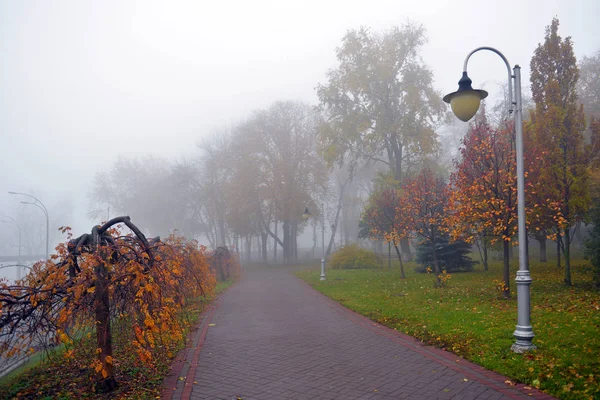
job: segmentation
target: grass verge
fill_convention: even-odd
[[[185,342],[177,343],[176,347],[157,352],[155,365],[151,368],[140,364],[136,354],[122,339],[124,335],[119,335],[119,331],[128,327],[128,322],[115,320],[113,331],[116,376],[119,386],[116,391],[103,395],[95,394],[93,386],[93,372],[90,367],[93,352],[88,359],[66,360],[63,353],[68,350],[64,346],[60,346],[50,353],[37,353],[26,363],[0,379],[0,399],[84,399],[88,398],[105,399],[151,399],[160,398],[162,383],[177,352],[185,346]],[[181,312],[181,318],[187,322],[188,329],[185,336],[212,299],[199,298],[189,303]],[[219,294],[229,287],[233,282],[218,282],[214,294]],[[85,340],[77,344],[95,348],[91,340],[88,344]]]
[[[513,299],[502,300],[501,291],[502,268],[500,263],[493,263],[488,272],[478,268],[475,272],[453,274],[444,288],[434,288],[433,276],[412,272],[416,264],[409,262],[406,279],[401,279],[399,268],[360,270],[327,270],[327,281],[320,281],[318,270],[300,271],[295,273],[322,293],[355,311],[391,328],[404,332],[429,344],[451,351],[484,367],[507,376],[513,380],[533,386],[562,399],[600,399],[600,293],[593,289],[585,261],[576,261],[572,267],[574,286],[566,288],[562,283],[563,272],[552,263],[533,263],[530,267],[533,283],[531,291],[532,319],[537,350],[523,355],[511,353],[510,347],[514,340],[512,335],[515,328],[517,312],[514,278],[517,267],[511,269],[511,288]]]

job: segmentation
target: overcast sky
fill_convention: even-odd
[[[173,158],[191,155],[199,138],[222,126],[236,123],[254,109],[267,107],[276,100],[291,99],[316,103],[315,86],[324,82],[326,70],[336,66],[334,50],[347,30],[363,25],[379,31],[409,20],[426,26],[429,42],[421,54],[434,73],[436,87],[444,93],[456,90],[465,55],[475,47],[485,45],[499,48],[512,63],[523,66],[523,84],[528,86],[530,57],[538,43],[544,40],[544,29],[556,15],[560,20],[560,35],[573,37],[577,58],[600,50],[600,0],[497,1],[348,1],[110,1],[0,1],[0,206],[4,214],[16,212],[18,201],[6,191],[22,191],[38,195],[50,208],[69,198],[74,207],[59,224],[72,224],[77,235],[90,229],[92,223],[85,217],[92,178],[97,171],[108,169],[117,155],[153,154]],[[483,83],[491,93],[506,81],[506,71],[500,59],[491,53],[478,53],[469,64],[469,73],[477,88]]]

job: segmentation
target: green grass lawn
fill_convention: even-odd
[[[486,273],[480,265],[474,272],[453,274],[444,288],[434,288],[434,276],[412,272],[415,263],[406,264],[407,278],[401,280],[399,267],[365,270],[327,270],[327,281],[319,281],[319,270],[300,271],[296,274],[319,291],[349,308],[391,328],[404,332],[425,342],[451,351],[485,367],[564,399],[600,399],[600,293],[592,288],[590,275],[585,271],[589,266],[583,261],[572,262],[574,287],[565,287],[562,283],[563,271],[558,269],[553,261],[544,264],[532,262],[530,267],[533,283],[531,288],[532,322],[535,335],[534,342],[539,350],[522,355],[511,353],[510,347],[514,340],[512,335],[515,328],[517,312],[514,278],[517,268],[516,260],[511,268],[511,285],[512,299],[503,301],[499,287],[502,277],[501,262],[493,263]]]

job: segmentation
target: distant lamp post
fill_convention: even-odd
[[[17,195],[26,196],[33,199],[35,201],[33,202],[21,201],[22,204],[34,205],[43,211],[45,215],[46,219],[46,260],[48,260],[49,254],[49,215],[46,207],[40,200],[33,196],[25,193],[15,192],[9,192],[9,194],[13,195]]]
[[[16,225],[18,232],[18,255],[19,261],[17,262],[21,262],[21,232],[21,228],[17,221],[13,218],[9,216],[4,215],[1,217],[9,219],[8,220],[4,220],[0,221],[0,222],[5,223],[13,223]],[[17,279],[21,279],[22,275],[21,265],[17,263]]]
[[[322,238],[322,252],[321,267],[321,271],[320,280],[322,281],[326,280],[325,269],[326,258],[325,247],[324,235],[325,229],[325,214],[324,203],[321,203],[321,210],[322,208],[321,216]],[[309,211],[308,205],[311,201],[315,204],[314,200],[310,199],[306,204],[304,213],[302,215],[305,220],[308,220],[311,216],[310,209]]]
[[[474,90],[471,86],[472,82],[467,73],[467,66],[469,58],[475,53],[481,50],[489,50],[500,56],[506,65],[508,73],[509,113],[515,112],[516,146],[518,207],[519,270],[516,277],[518,304],[518,316],[516,328],[513,334],[516,340],[511,348],[514,352],[521,353],[536,349],[536,347],[532,342],[534,335],[530,320],[530,288],[532,281],[529,270],[526,249],[525,198],[524,183],[522,116],[521,73],[519,65],[515,65],[512,74],[509,62],[501,52],[491,47],[479,47],[468,54],[464,62],[462,76],[459,82],[459,89],[455,92],[446,95],[443,99],[446,103],[450,103],[453,113],[460,119],[465,122],[469,121],[477,112],[481,100],[487,97],[487,92],[483,90]],[[515,95],[513,101],[512,88],[513,82]]]

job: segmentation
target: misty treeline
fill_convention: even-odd
[[[417,170],[426,159],[434,159],[439,148],[435,131],[441,124],[443,108],[440,95],[432,86],[433,73],[421,62],[418,51],[425,42],[424,29],[413,25],[407,25],[381,34],[362,29],[349,31],[336,51],[340,66],[327,73],[327,82],[317,88],[320,105],[314,106],[296,101],[278,101],[266,109],[256,110],[244,121],[215,133],[198,144],[198,157],[173,163],[157,157],[131,159],[121,158],[107,171],[96,176],[92,199],[92,217],[108,217],[108,210],[113,213],[129,212],[150,234],[161,234],[174,228],[186,236],[205,236],[211,246],[228,245],[250,253],[252,242],[259,243],[262,260],[279,257],[288,262],[298,258],[297,236],[307,227],[312,228],[315,247],[318,240],[324,211],[327,234],[326,251],[330,253],[336,244],[336,234],[344,244],[358,240],[358,223],[364,202],[373,190],[375,178],[390,175],[393,180],[399,180],[410,170]],[[302,216],[307,206],[312,217],[307,221]]]
[[[433,85],[434,74],[421,59],[420,52],[427,39],[423,26],[408,23],[382,32],[362,28],[348,31],[335,51],[338,65],[327,72],[325,82],[316,86],[318,104],[312,105],[297,101],[278,101],[267,108],[253,111],[247,119],[218,131],[199,142],[197,156],[174,162],[157,157],[119,158],[109,170],[98,174],[91,195],[91,216],[106,218],[115,213],[130,213],[150,235],[165,234],[174,228],[187,237],[206,238],[212,248],[225,244],[248,255],[256,248],[262,261],[282,259],[289,263],[307,254],[298,254],[297,236],[308,228],[313,237],[312,256],[320,243],[321,220],[325,221],[327,254],[338,246],[360,241],[359,236],[380,247],[386,235],[374,235],[375,229],[360,217],[374,203],[372,198],[390,187],[402,191],[404,181],[416,177],[425,169],[447,182],[465,152],[457,151],[467,127],[456,123],[441,100],[442,95]],[[547,30],[545,40],[532,59],[532,100],[528,100],[524,111],[532,137],[556,145],[540,150],[539,156],[546,159],[545,168],[557,174],[539,178],[554,189],[547,197],[568,223],[557,222],[549,212],[538,228],[530,226],[542,242],[542,236],[556,240],[561,251],[568,253],[569,235],[578,222],[583,221],[597,190],[597,161],[588,147],[595,139],[593,128],[600,109],[598,102],[600,53],[584,58],[577,65],[570,38],[564,39],[557,35],[558,19]],[[492,130],[514,135],[514,128],[506,123],[509,118],[504,100],[484,108],[485,120]],[[412,235],[397,235],[399,250],[406,259],[412,258],[409,240]],[[574,181],[582,194],[575,201],[565,198]],[[538,98],[539,93],[554,93],[556,85],[562,99],[551,104],[552,96]],[[550,110],[558,129],[551,131],[549,125],[542,125]],[[571,144],[587,154],[586,160],[569,152]],[[311,219],[302,218],[306,206],[310,209]],[[510,242],[512,232],[501,239]],[[568,78],[560,71],[572,71]],[[505,151],[513,151],[510,144]]]

